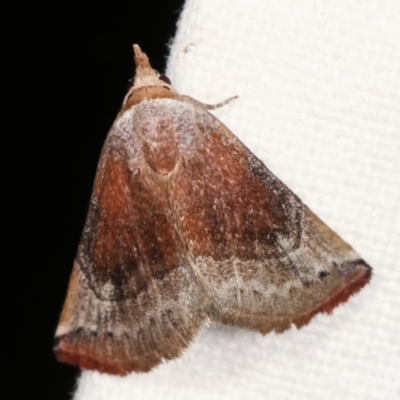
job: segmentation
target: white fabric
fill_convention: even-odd
[[[180,359],[164,364],[149,374],[133,374],[123,378],[85,371],[80,378],[75,400],[180,399],[291,399],[324,400],[377,399],[394,400],[400,398],[400,97],[400,1],[334,0],[330,1],[306,0],[188,0],[182,14],[177,35],[173,44],[167,72],[177,90],[204,102],[215,103],[237,94],[239,99],[214,112],[246,145],[318,215],[354,247],[375,270],[371,284],[329,316],[319,315],[301,330],[293,329],[283,334],[262,336],[245,330],[222,328],[206,328]]]

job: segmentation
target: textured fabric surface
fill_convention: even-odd
[[[294,328],[284,334],[263,336],[244,330],[206,327],[180,359],[164,364],[149,374],[133,374],[124,378],[84,372],[80,378],[75,400],[152,399],[319,399],[379,399],[392,400],[400,398],[400,293],[400,1],[362,1],[336,0],[330,2],[269,0],[188,0],[180,20],[178,33],[172,46],[168,74],[177,90],[207,103],[215,103],[233,95],[239,95],[239,99],[214,112],[250,149],[318,215],[355,248],[374,269],[372,283],[329,316],[319,315],[306,327],[300,330]]]

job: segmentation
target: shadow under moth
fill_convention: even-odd
[[[294,324],[299,328],[305,325],[319,312],[329,313],[368,283],[372,273],[370,266],[345,242],[323,222],[254,155],[238,139],[226,126],[207,111],[227,103],[210,106],[176,92],[167,78],[151,68],[147,57],[136,44],[134,50],[136,69],[133,85],[125,97],[122,108],[109,132],[101,154],[86,221],[74,264],[67,294],[56,333],[55,352],[58,360],[106,373],[124,375],[133,372],[148,372],[163,361],[178,358],[190,344],[201,328],[209,322],[245,328],[265,334],[272,331],[283,332]]]

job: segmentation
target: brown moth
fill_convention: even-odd
[[[67,295],[56,333],[55,352],[58,360],[102,372],[123,375],[132,372],[147,372],[162,362],[180,356],[204,325],[210,322],[250,329],[262,333],[286,331],[293,324],[300,328],[319,312],[330,312],[369,282],[372,270],[356,252],[303,204],[301,200],[266,168],[225,125],[207,111],[225,104],[210,106],[176,92],[167,78],[152,69],[146,55],[135,45],[136,76],[119,113],[107,137],[99,163],[86,222],[74,264]]]

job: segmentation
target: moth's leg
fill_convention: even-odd
[[[229,103],[233,100],[237,99],[240,96],[233,96],[227,99],[226,100],[216,104],[208,104],[204,103],[192,98],[192,97],[184,95],[182,95],[183,98],[190,99],[191,102],[194,102],[199,105],[207,109],[208,110],[213,110],[224,106]]]

